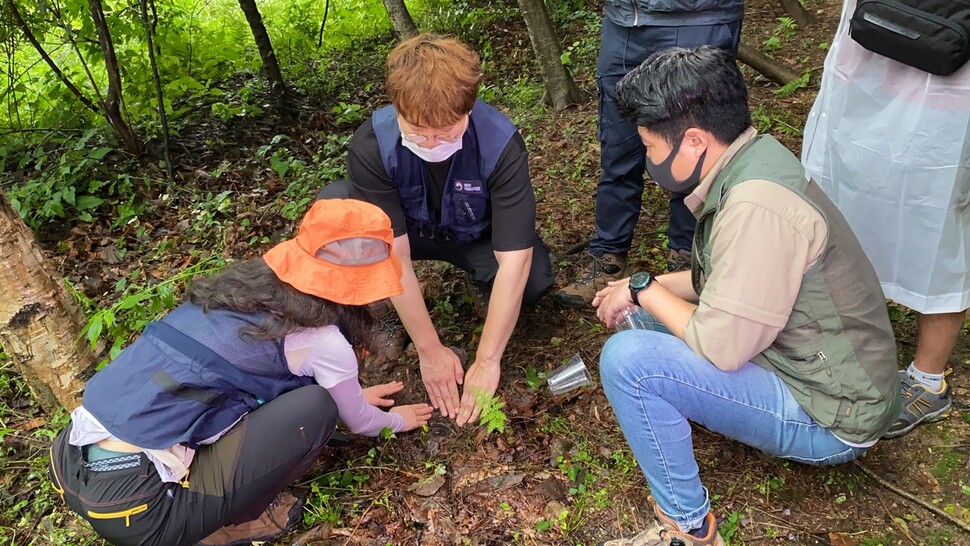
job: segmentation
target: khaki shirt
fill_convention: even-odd
[[[752,179],[738,184],[727,193],[711,229],[711,268],[696,309],[685,328],[685,342],[697,353],[724,370],[734,370],[771,345],[788,321],[806,271],[818,261],[826,243],[829,228],[820,212],[794,192],[778,184],[766,180]],[[685,203],[695,215],[699,212],[714,180],[742,146],[756,136],[755,128],[749,128],[725,151],[695,190],[685,199]]]

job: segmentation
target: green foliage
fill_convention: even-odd
[[[811,73],[810,71],[806,71],[802,76],[791,81],[779,88],[773,91],[774,95],[778,97],[787,97],[792,95],[799,90],[807,87],[809,82]]]
[[[546,372],[540,372],[535,369],[537,368],[531,367],[524,368],[526,386],[527,385],[530,390],[536,390],[542,385],[545,380]]]
[[[777,19],[779,23],[772,31],[772,35],[763,42],[764,49],[769,53],[781,49],[784,41],[793,37],[796,33],[797,25],[791,17],[785,16]]]
[[[428,16],[428,31],[454,33],[458,30],[458,37],[471,43],[485,46],[480,41],[485,30],[495,22],[517,16],[516,12],[517,6],[513,3],[494,3],[484,6],[472,0],[433,0],[426,3]],[[479,51],[483,59],[487,58],[483,51]]]
[[[303,517],[304,525],[311,526],[326,524],[337,528],[344,520],[345,516],[351,516],[358,504],[351,502],[348,507],[346,497],[355,497],[362,493],[361,488],[369,479],[368,474],[354,470],[356,465],[351,462],[347,464],[345,468],[336,470],[323,475],[310,483],[310,492],[306,499]]]
[[[574,41],[573,43],[566,47],[560,56],[561,63],[565,66],[569,66],[572,62],[572,58],[574,53],[582,47],[583,43],[580,41]]]
[[[792,17],[785,16],[777,19],[779,23],[773,32],[778,35],[788,38],[794,37],[797,25]]]
[[[332,111],[335,115],[335,120],[338,125],[351,125],[355,126],[364,121],[364,107],[359,104],[348,104],[342,101],[332,108]]]
[[[88,143],[98,133],[94,128],[85,132],[79,139],[72,141],[66,138],[51,139],[46,142],[34,142],[16,141],[0,146],[0,167],[20,154],[18,162],[8,166],[27,173],[24,182],[11,188],[8,193],[13,207],[31,228],[36,229],[49,222],[66,219],[75,219],[85,222],[93,222],[95,210],[105,204],[120,206],[125,203],[131,208],[135,183],[128,174],[111,174],[106,158],[113,150],[107,146],[90,147]]]
[[[107,364],[109,360],[114,359],[132,338],[140,333],[145,326],[176,306],[181,291],[188,282],[198,275],[207,275],[225,266],[220,257],[210,256],[172,276],[161,282],[141,284],[129,280],[141,276],[141,271],[137,270],[128,278],[122,278],[115,284],[115,293],[119,295],[118,301],[105,308],[98,309],[96,302],[70,286],[74,295],[90,318],[82,329],[81,336],[88,341],[94,350],[103,342],[109,347],[108,358],[99,363],[99,368]]]
[[[21,422],[30,416],[31,407],[22,404],[32,397],[28,388],[4,353],[0,349],[0,393],[5,393],[0,399],[0,471],[8,479],[0,496],[0,544],[14,546],[45,546],[53,544],[69,544],[73,546],[92,546],[103,543],[100,539],[96,539],[86,522],[79,525],[65,525],[74,517],[65,515],[62,510],[63,502],[48,478],[48,449],[54,437],[67,423],[68,415],[63,411],[56,412],[49,421],[29,432],[22,431],[12,423]]]
[[[761,495],[765,497],[765,501],[768,502],[773,492],[780,490],[784,485],[785,481],[783,477],[777,476],[766,476],[761,482],[757,484],[756,488]]]
[[[287,174],[292,175],[291,180],[279,200],[281,214],[287,219],[295,221],[304,214],[319,191],[328,183],[347,178],[345,161],[346,147],[349,136],[337,135],[329,135],[322,146],[317,151],[312,161],[307,165],[291,156],[287,151],[275,150],[270,158],[271,167],[273,162],[272,156],[278,156],[277,165],[272,167],[280,178],[285,178]]]
[[[500,396],[489,394],[482,389],[478,389],[473,393],[477,404],[480,409],[479,423],[486,428],[487,434],[496,431],[504,434],[507,417],[502,409],[506,405]]]
[[[520,76],[514,82],[502,88],[501,93],[502,98],[510,107],[514,113],[518,113],[519,111],[534,112],[537,105],[541,103],[545,89],[542,82],[525,76]]]
[[[896,541],[892,532],[887,532],[882,536],[866,538],[859,543],[859,546],[888,546],[896,544]]]
[[[751,112],[753,124],[760,133],[773,133],[796,137],[801,136],[802,132],[802,122],[796,119],[792,113],[783,109],[762,104],[760,105]]]
[[[724,521],[718,525],[718,531],[727,544],[731,544],[731,540],[737,532],[743,516],[741,512],[737,511],[733,511],[728,514]]]
[[[260,116],[264,110],[265,81],[260,72],[262,64],[250,29],[236,0],[173,0],[157,3],[158,24],[153,27],[156,58],[172,129],[177,132],[201,112],[209,112],[227,123],[237,117]],[[331,3],[322,50],[315,44],[324,7],[317,0],[264,0],[258,6],[286,80],[296,83],[297,89],[331,81],[332,72],[325,70],[329,58],[366,40],[386,40],[392,28],[382,3],[362,0]],[[19,30],[11,35],[9,86],[3,94],[6,108],[0,108],[0,126],[13,128],[38,127],[79,130],[106,127],[104,117],[84,107],[53,72]],[[103,59],[87,0],[32,3],[16,0],[19,10],[65,77],[96,105],[108,84]],[[151,139],[160,135],[157,100],[147,52],[146,32],[137,10],[125,5],[105,5],[106,19],[120,63],[124,96],[123,113],[142,138]],[[493,9],[479,11],[444,0],[414,0],[408,7],[417,17],[434,10],[454,10],[472,19],[490,20]],[[243,80],[241,92],[228,95],[222,88]],[[347,124],[361,118],[346,116]],[[379,73],[381,63],[373,63]]]
[[[782,45],[780,37],[775,35],[771,36],[762,43],[766,51],[775,51],[781,49]]]
[[[956,475],[960,471],[965,467],[967,457],[960,453],[952,451],[945,452],[938,462],[930,469],[930,473],[936,478],[941,481],[951,481]]]

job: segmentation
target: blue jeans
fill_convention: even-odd
[[[768,453],[801,463],[823,465],[847,462],[863,454],[867,449],[850,447],[841,441],[829,430],[820,426],[803,410],[777,375],[749,361],[734,372],[722,371],[695,353],[679,338],[660,331],[629,330],[617,333],[606,342],[600,358],[600,370],[603,387],[624,434],[644,474],[658,507],[684,530],[700,527],[710,507],[707,491],[701,484],[692,444],[690,421]]]
[[[673,46],[688,47],[711,45],[736,53],[740,39],[741,20],[726,24],[670,27],[656,26],[622,27],[605,18],[602,23],[601,44],[596,76],[599,94],[598,135],[601,145],[601,175],[597,188],[595,213],[596,233],[590,244],[591,252],[600,257],[603,253],[624,254],[631,248],[633,236],[640,212],[644,187],[645,151],[634,123],[622,117],[615,102],[615,88],[620,79],[654,53]],[[690,250],[697,220],[683,203],[685,194],[672,193],[670,199],[670,219],[668,225],[668,245],[671,249]]]

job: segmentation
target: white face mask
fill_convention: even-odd
[[[402,144],[422,160],[431,163],[439,163],[446,160],[462,149],[462,138],[457,139],[455,142],[445,142],[439,141],[436,146],[429,148],[424,148],[415,143],[411,142],[404,137],[404,133],[402,131],[401,140]]]

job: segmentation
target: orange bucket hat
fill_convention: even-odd
[[[264,260],[280,279],[301,292],[346,305],[364,305],[403,293],[401,261],[393,251],[393,232],[389,218],[378,206],[352,199],[326,199],[316,201],[304,217],[296,237],[275,246],[263,255]]]

